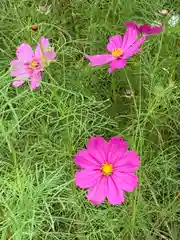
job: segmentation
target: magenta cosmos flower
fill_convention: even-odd
[[[82,168],[83,170],[76,172],[75,178],[75,182],[78,187],[83,188],[89,188],[88,193],[88,200],[95,204],[99,204],[103,203],[106,197],[110,204],[115,205],[122,204],[124,201],[124,191],[131,192],[137,187],[138,179],[134,172],[134,171],[138,169],[140,164],[139,157],[135,151],[130,151],[127,149],[128,145],[126,141],[119,137],[111,137],[109,141],[110,142],[106,142],[103,137],[91,137],[87,145],[87,150],[80,150],[75,157],[75,162],[78,168]]]
[[[21,44],[17,49],[16,52],[17,59],[13,60],[11,63],[10,71],[12,76],[15,77],[13,82],[12,85],[16,87],[24,84],[25,80],[29,80],[30,82],[30,88],[33,90],[40,86],[40,82],[42,78],[42,72],[44,68],[51,60],[55,59],[56,55],[54,51],[50,46],[48,38],[42,37],[41,36],[40,43],[38,43],[34,53],[30,45],[26,43]]]
[[[125,22],[126,27],[132,27],[136,28],[140,35],[141,34],[145,36],[153,35],[155,34],[159,34],[161,33],[163,29],[163,25],[159,26],[153,26],[146,24],[141,25],[137,25],[137,23],[135,22]]]
[[[111,72],[115,70],[116,69],[124,68],[126,65],[126,59],[132,56],[138,52],[140,51],[139,46],[144,42],[146,38],[144,37],[138,39],[138,31],[133,25],[128,27],[125,33],[123,38],[119,35],[112,36],[109,38],[109,42],[107,45],[107,50],[111,53],[107,54],[100,54],[93,56],[87,56],[87,59],[91,62],[90,65],[92,66],[96,66],[100,65],[109,64],[109,72]]]

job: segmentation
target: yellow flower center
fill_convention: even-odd
[[[112,53],[112,56],[115,57],[119,57],[125,52],[120,48],[115,49]]]
[[[110,175],[113,171],[113,169],[112,164],[106,163],[104,164],[103,164],[101,169],[104,175]]]
[[[34,60],[30,62],[32,63],[29,64],[29,67],[33,69],[37,67],[38,65],[37,61]]]

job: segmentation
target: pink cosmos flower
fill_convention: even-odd
[[[78,167],[84,169],[75,173],[75,182],[78,187],[83,188],[89,188],[88,193],[88,200],[95,204],[100,204],[104,202],[106,197],[111,205],[118,205],[124,203],[124,191],[131,192],[137,187],[138,178],[133,172],[139,168],[140,164],[139,157],[135,151],[130,151],[127,149],[128,145],[126,141],[119,137],[111,137],[109,141],[110,142],[106,142],[103,137],[91,137],[87,145],[87,150],[80,150],[75,157],[75,163]]]
[[[12,76],[15,77],[13,83],[11,84],[15,87],[20,86],[24,84],[25,80],[30,80],[30,88],[33,90],[40,86],[40,82],[42,78],[42,72],[44,69],[45,65],[49,63],[49,61],[55,59],[56,55],[54,51],[50,46],[48,38],[42,37],[41,36],[40,43],[38,43],[34,53],[30,45],[26,43],[21,44],[17,49],[16,52],[17,59],[11,61],[11,65],[10,70]]]
[[[146,24],[141,25],[137,25],[137,23],[135,22],[127,22],[129,21],[125,22],[126,27],[132,27],[136,28],[140,35],[141,34],[145,36],[153,35],[155,34],[159,34],[161,33],[163,29],[163,25],[159,26],[153,26]]]
[[[108,64],[110,65],[109,70],[110,73],[116,69],[124,68],[126,65],[126,59],[132,56],[140,51],[139,46],[144,42],[146,38],[143,36],[142,38],[138,39],[138,30],[132,25],[133,26],[128,26],[123,38],[119,35],[112,36],[109,38],[109,42],[107,45],[107,50],[111,53],[107,54],[100,54],[93,56],[87,56],[87,59],[91,61],[90,65],[93,66]]]

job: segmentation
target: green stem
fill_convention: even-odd
[[[47,60],[45,56],[44,50],[41,42],[41,38],[39,42],[39,43],[42,54],[42,60],[45,66],[46,64],[47,66]]]

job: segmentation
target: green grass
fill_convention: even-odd
[[[180,12],[179,1],[171,0],[155,0],[147,1],[128,0],[57,0],[41,1],[42,6],[45,2],[52,5],[51,12],[47,15],[40,13],[36,10],[39,5],[40,1],[30,0],[1,0],[0,5],[0,160],[0,234],[1,240],[22,240],[26,239],[39,240],[55,240],[59,239],[78,240],[176,240],[180,240],[180,187],[180,165],[179,161],[180,153],[180,72],[179,49],[180,25],[175,28],[166,27],[164,33],[158,36],[152,36],[145,42],[143,51],[129,60],[126,68],[112,74],[108,74],[107,67],[90,68],[83,58],[84,54],[94,54],[105,51],[108,36],[124,32],[123,21],[128,20],[134,20],[140,23],[151,23],[155,21],[167,23],[168,17],[160,16],[157,11],[163,9]],[[93,206],[86,200],[86,192],[75,188],[73,180],[75,168],[73,161],[73,157],[79,149],[83,148],[91,135],[100,135],[106,138],[115,135],[123,136],[129,143],[131,148],[136,149],[141,157],[141,167],[138,172],[139,178],[139,187],[135,192],[126,194],[126,203],[121,206],[112,206],[105,204],[101,206]],[[40,36],[47,36],[53,44],[57,53],[57,61],[49,66],[43,76],[42,86],[32,94],[28,85],[18,88],[12,88],[10,84],[12,80],[9,71],[9,63],[15,56],[15,49],[23,40],[35,45]],[[32,24],[37,24],[39,29],[36,33],[31,30]],[[126,92],[131,90],[132,96],[127,96]]]

